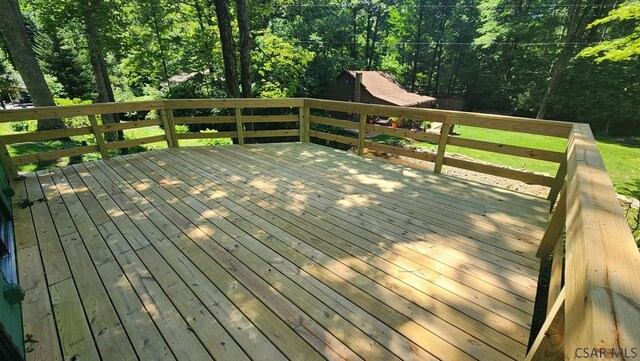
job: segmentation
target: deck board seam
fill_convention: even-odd
[[[122,179],[122,180],[125,184],[129,184],[126,180]],[[108,168],[113,170],[113,167],[111,166],[107,166],[110,167]],[[193,264],[197,267],[199,266],[197,264]],[[154,208],[151,204],[150,208]],[[118,177],[119,176],[114,174],[114,176]],[[181,250],[180,250],[181,252],[183,251]],[[215,259],[214,262],[216,262]],[[196,246],[198,247],[197,244]],[[135,189],[134,187],[133,189]],[[162,230],[161,232],[163,232]]]
[[[530,259],[531,260],[536,260],[532,253],[535,253],[536,246],[530,242],[524,242],[517,240],[513,237],[507,236],[503,236],[506,238],[495,238],[485,231],[481,231],[472,237],[468,236],[474,240],[490,244],[495,243],[502,244],[505,248],[512,242],[531,250],[531,257],[523,253],[522,256]],[[442,228],[446,230],[461,235],[456,229],[460,229],[460,225],[449,224],[449,222],[436,222],[425,217],[415,224],[410,221],[412,220],[402,220],[408,225],[421,228],[429,227]],[[317,192],[323,194],[331,194],[338,193],[340,192],[330,187],[326,187],[310,178],[306,178],[312,183],[319,186]],[[396,214],[402,215],[403,213],[397,210],[391,208],[383,204],[380,207],[380,212],[385,215],[381,217],[392,217]],[[377,210],[365,209],[366,212],[378,212]],[[225,162],[224,158],[219,161]],[[340,195],[338,194],[332,196],[335,197]]]
[[[381,196],[376,195],[376,202],[388,208],[391,203],[392,206],[394,201],[401,201],[391,194],[385,194]],[[249,154],[245,154],[241,151],[237,151],[236,154],[248,160],[254,160],[255,158],[262,159],[263,164],[267,165],[270,161],[273,164],[271,157],[267,158],[263,155]],[[540,237],[532,238],[531,241],[539,241],[543,233],[543,229],[542,226],[532,230],[526,229],[522,230],[528,233],[533,232],[540,236]],[[350,184],[355,188],[365,192],[370,190],[370,186],[366,185],[350,180]],[[418,208],[418,212],[426,216],[433,217],[435,213],[431,211],[421,211],[417,203],[414,207]],[[295,164],[287,161],[285,166],[277,168],[279,169],[289,169],[293,172]],[[315,170],[311,167],[313,172],[322,178],[329,179],[326,175],[326,172],[322,172],[321,170]],[[307,178],[324,187],[325,185],[321,183],[321,178],[317,178],[313,176],[308,176]],[[517,240],[510,233],[514,232],[510,228],[503,234],[510,239]],[[416,202],[411,199],[405,199],[403,196],[403,201],[414,203]],[[208,148],[197,151],[213,151],[215,148]],[[223,147],[219,148],[221,152],[227,152],[228,150]],[[445,219],[439,219],[439,222],[449,222]],[[397,207],[404,208],[404,207],[401,203],[396,205]],[[488,222],[485,219],[479,218],[483,222]],[[432,198],[431,197],[425,201],[430,202]],[[330,182],[335,184],[336,180],[332,180]],[[448,205],[444,208],[451,209]],[[467,216],[461,213],[462,217],[466,217]],[[378,200],[377,201],[378,197],[382,199]],[[502,231],[497,232],[502,234]],[[344,181],[344,177],[341,177]],[[519,227],[522,225],[516,225]]]
[[[456,236],[462,237],[466,237],[464,235],[459,233],[453,232],[451,232],[456,234]],[[450,236],[442,235],[445,237],[450,238]],[[318,207],[319,210],[322,210],[323,208]],[[219,170],[221,170],[223,169],[218,167]],[[341,212],[346,212],[343,210],[341,210]],[[364,210],[364,212],[369,212],[366,210]],[[276,192],[279,192],[277,189]],[[251,179],[249,178],[248,178],[246,179]],[[319,198],[318,200],[320,200]],[[363,219],[365,219],[364,217]],[[366,219],[368,219],[367,217]],[[533,271],[533,268],[532,269]]]
[[[342,236],[339,235],[334,232],[333,234],[337,237],[341,237],[341,238],[345,239],[346,242],[348,242],[352,243]],[[401,257],[404,257],[400,254],[397,254]],[[461,281],[458,281],[452,280],[458,283]],[[394,250],[390,249],[390,251],[395,252]],[[360,236],[354,235],[355,237],[359,237]],[[276,206],[274,205],[274,207],[278,207]],[[372,251],[368,251],[366,252],[370,252]],[[327,230],[322,230],[325,231]],[[330,232],[332,231],[327,231]],[[364,242],[364,239],[363,240]]]

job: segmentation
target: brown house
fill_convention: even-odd
[[[405,106],[412,107],[431,108],[436,100],[435,98],[414,93],[408,92],[389,74],[381,71],[361,71],[345,70],[337,77],[336,82],[325,94],[324,98],[343,101],[351,101],[374,104]],[[362,73],[359,89],[355,86],[360,77],[356,73]]]

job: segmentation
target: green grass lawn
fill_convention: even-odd
[[[615,141],[616,137],[596,137],[598,146],[617,192],[629,196],[637,195],[640,191],[640,147],[621,144]],[[566,140],[560,138],[486,129],[466,126],[455,126],[455,132],[460,137],[511,145],[515,145],[547,150],[562,151],[566,148]],[[460,154],[476,159],[517,169],[521,169],[555,175],[559,164],[532,159],[500,154],[448,145],[447,152]],[[426,147],[435,151],[436,145],[425,142],[411,142],[405,139],[392,137],[384,135],[379,135],[370,140],[385,143],[396,140],[418,146]]]
[[[6,146],[11,156],[23,155],[81,146],[85,144],[90,145],[95,144],[95,139],[93,135],[84,135],[80,136],[74,136],[69,140],[62,141],[58,140],[24,143]],[[22,172],[31,172],[56,166],[63,166],[72,163],[101,159],[100,153],[90,153],[79,156],[62,158],[58,160],[19,165],[18,170]],[[149,127],[124,130],[125,139],[134,139],[164,134],[164,130],[158,126]],[[210,145],[216,142],[219,142],[231,144],[231,138],[214,139],[197,139],[181,140],[179,145],[184,146]],[[128,149],[129,154],[145,150],[167,148],[166,141],[140,146],[132,147]],[[13,130],[8,122],[0,125],[0,134],[4,135],[20,133]],[[109,152],[111,156],[116,156],[120,154],[120,150],[113,150]]]

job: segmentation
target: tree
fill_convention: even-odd
[[[611,10],[607,16],[594,21],[588,26],[590,29],[601,25],[616,25],[623,28],[619,30],[620,36],[612,39],[605,40],[596,45],[583,49],[578,55],[585,57],[593,57],[597,62],[608,61],[623,61],[636,59],[640,54],[640,2],[634,1],[628,1],[621,4],[615,9]]]
[[[257,86],[257,92],[260,97],[271,98],[276,98],[291,97],[297,94],[298,88],[306,70],[308,65],[314,59],[314,53],[309,51],[289,40],[283,38],[274,34],[270,31],[266,31],[264,35],[256,38],[256,44],[257,48],[254,54],[255,64],[259,78]]]
[[[214,0],[215,10],[217,18],[223,57],[224,66],[225,82],[229,96],[234,98],[238,98],[240,93],[239,90],[237,63],[233,38],[228,0]]]
[[[241,73],[242,95],[245,98],[252,98],[251,53],[251,40],[249,18],[247,11],[247,4],[246,0],[236,0],[236,9],[239,32],[240,57]]]
[[[25,27],[18,4],[16,0],[0,0],[0,12],[3,14],[0,18],[0,25],[8,52],[14,66],[21,76],[29,92],[35,106],[54,106],[55,104],[51,91],[48,87],[41,69],[39,65],[34,52]],[[48,120],[39,120],[37,127],[38,131],[64,128],[64,122],[60,119],[50,119]]]
[[[60,83],[64,90],[62,97],[85,99],[91,99],[95,96],[90,76],[85,67],[78,58],[75,52],[71,47],[64,43],[64,40],[57,30],[48,35],[50,41],[46,44],[47,48],[41,51],[41,56],[44,61],[44,67],[48,73],[54,76]]]
[[[593,20],[595,5],[604,6],[602,2],[591,0],[586,1],[586,3],[581,0],[574,0],[569,4],[567,12],[567,18],[565,24],[565,31],[562,48],[560,52],[553,62],[549,72],[548,83],[537,114],[536,118],[540,119],[545,117],[548,108],[556,92],[559,83],[571,59],[575,54],[578,43],[583,40],[587,25]]]
[[[99,21],[103,20],[105,16],[105,11],[102,0],[88,0],[83,9],[85,33],[88,47],[90,60],[93,71],[98,93],[98,101],[102,103],[115,102],[115,99],[106,61],[104,56],[101,36],[100,34]],[[119,123],[120,119],[118,114],[104,114],[102,117],[102,123]],[[113,139],[124,140],[124,133],[121,131],[111,133],[106,133],[107,138]]]

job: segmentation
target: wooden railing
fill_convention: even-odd
[[[548,300],[547,317],[527,356],[527,360],[598,359],[630,360],[640,357],[640,255],[623,213],[593,136],[588,125],[575,123],[570,134],[567,156],[568,175],[559,200],[546,230],[537,255],[545,259],[553,254]]]
[[[0,123],[24,120],[88,116],[89,126],[76,128],[0,136],[0,159],[14,178],[18,175],[16,165],[99,151],[105,159],[109,156],[109,150],[163,141],[170,147],[180,146],[180,142],[188,139],[232,137],[241,145],[246,138],[279,137],[296,137],[302,142],[309,142],[311,138],[341,143],[356,147],[359,155],[369,149],[433,162],[435,173],[441,172],[443,166],[456,167],[550,187],[549,200],[554,209],[537,256],[543,259],[553,256],[546,320],[527,355],[527,360],[578,359],[606,351],[608,358],[627,358],[640,353],[640,256],[621,210],[595,141],[587,125],[494,115],[307,99],[207,99],[203,100],[171,100],[39,108],[20,110],[0,111]],[[489,129],[563,138],[568,140],[567,150],[563,152],[449,136],[449,127],[463,125]],[[555,175],[547,176],[452,157],[445,152],[448,145],[463,147],[556,163],[558,167]],[[96,144],[10,157],[6,145],[87,134],[94,134]],[[399,117],[444,123],[440,134],[433,134],[366,123],[371,116]],[[429,142],[437,146],[435,154],[368,141],[364,135],[370,132]],[[156,109],[159,118],[126,123],[98,124],[97,115]],[[106,140],[104,135],[111,132],[160,125],[165,130],[162,135],[126,140]],[[178,133],[175,126],[191,124],[226,124],[229,130],[212,133],[195,132]],[[290,129],[264,130],[246,130],[247,123],[281,123],[295,123]],[[226,109],[228,115],[208,116],[184,116],[184,109]],[[244,109],[283,108],[282,115],[246,115]],[[318,125],[357,130],[354,137],[320,131]],[[354,114],[357,121],[338,119],[335,112]]]
[[[440,173],[444,165],[521,181],[526,183],[546,186],[550,188],[548,199],[554,202],[563,184],[566,173],[565,153],[556,151],[532,148],[525,145],[519,146],[449,136],[449,128],[456,125],[464,125],[488,129],[557,137],[567,139],[571,131],[572,123],[505,116],[464,112],[352,103],[312,99],[307,99],[304,106],[314,111],[325,111],[358,114],[359,122],[336,119],[331,117],[311,115],[308,123],[326,125],[346,129],[358,129],[358,139],[319,131],[310,130],[310,136],[321,139],[356,146],[359,154],[363,154],[365,148],[372,150],[433,162],[435,172]],[[452,145],[495,153],[546,161],[559,164],[555,176],[545,175],[452,157],[445,152],[448,145]],[[444,123],[439,134],[429,133],[366,123],[368,118],[380,116],[387,117],[397,117],[419,121],[428,121]],[[365,131],[438,144],[436,154],[372,142],[365,140]]]

